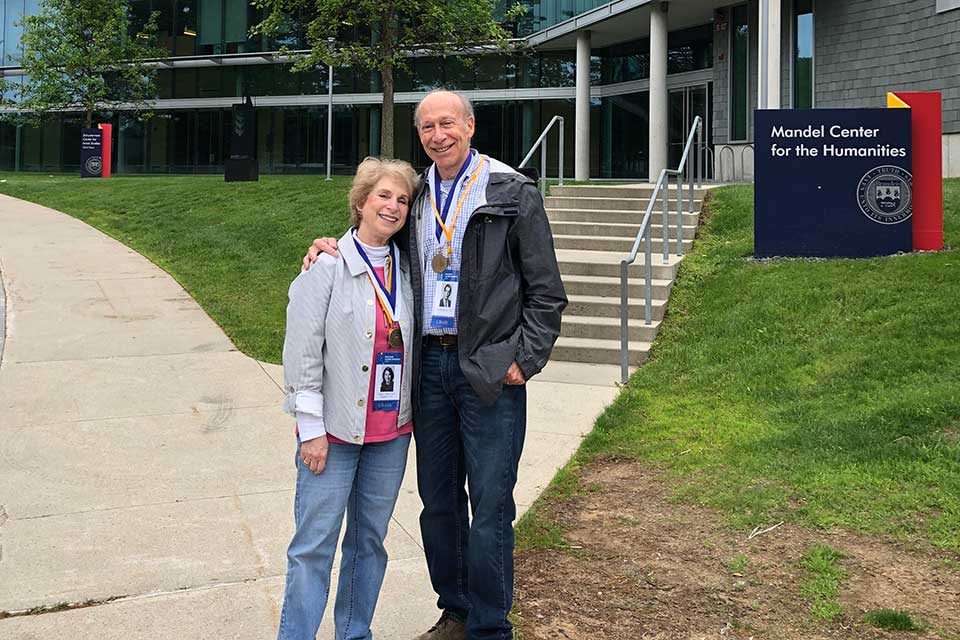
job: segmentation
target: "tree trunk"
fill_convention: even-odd
[[[383,100],[381,110],[381,132],[380,155],[386,158],[394,158],[394,79],[393,68],[391,64],[385,64],[381,71],[382,80]]]
[[[88,109],[86,113],[85,120],[85,127],[88,129],[92,128],[93,114],[92,110]]]
[[[396,37],[395,22],[396,9],[392,2],[386,4],[381,35],[383,50],[383,62],[381,68],[381,75],[383,98],[381,110],[381,135],[380,156],[387,158],[394,158],[394,76],[393,53]]]

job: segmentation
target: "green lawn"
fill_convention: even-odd
[[[322,176],[265,176],[257,183],[225,183],[222,176],[171,176],[117,177],[106,180],[81,180],[75,176],[28,173],[0,173],[0,192],[70,213],[133,248],[170,273],[194,297],[242,351],[258,359],[279,364],[284,334],[287,287],[298,272],[301,258],[311,239],[320,236],[338,236],[347,228],[349,178],[337,178],[327,183]]]
[[[716,191],[694,252],[685,260],[651,361],[641,368],[611,407],[602,415],[573,462],[555,480],[553,495],[576,486],[576,468],[596,455],[633,456],[664,470],[675,482],[678,497],[722,509],[733,525],[748,528],[785,519],[814,526],[835,526],[927,542],[960,552],[960,287],[960,251],[860,260],[754,262],[752,254],[752,189],[744,185]],[[104,181],[38,174],[0,174],[0,191],[66,211],[119,239],[167,270],[192,294],[246,354],[278,363],[282,344],[287,284],[295,277],[306,244],[317,235],[338,235],[347,225],[346,178],[327,183],[321,177],[265,176],[257,183],[224,183],[221,177],[120,177]],[[947,243],[960,244],[960,180],[945,183]],[[560,533],[555,526],[533,527],[537,509],[521,529],[521,544],[556,542]]]
[[[701,231],[695,250],[684,262],[653,356],[633,377],[614,403],[601,416],[572,463],[556,477],[551,493],[556,498],[576,488],[577,468],[597,455],[632,456],[657,466],[673,478],[678,498],[720,509],[734,526],[746,528],[786,520],[819,527],[838,526],[910,540],[925,540],[946,549],[960,549],[960,251],[948,251],[864,260],[784,260],[761,262],[752,261],[752,186],[733,186],[716,191],[709,208],[713,215]],[[945,241],[955,246],[960,240],[960,180],[946,181]],[[536,508],[520,530],[525,544],[550,544],[556,541],[556,529],[540,521]]]

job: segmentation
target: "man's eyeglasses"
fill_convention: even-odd
[[[439,122],[439,124],[431,123],[424,123],[420,125],[419,130],[420,134],[429,134],[434,132],[437,127],[443,131],[451,131],[459,123],[453,119],[444,119]]]

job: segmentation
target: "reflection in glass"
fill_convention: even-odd
[[[601,98],[601,123],[600,178],[634,178],[648,175],[649,121],[649,92],[639,92],[631,94]]]
[[[121,116],[118,131],[118,148],[117,173],[143,173],[146,169],[146,135],[144,123],[138,119]]]
[[[174,36],[173,40],[174,50],[174,55],[182,56],[193,55],[197,52],[197,0],[177,0],[174,15]]]
[[[804,109],[813,108],[813,63],[814,45],[813,0],[795,0],[794,11],[793,92],[793,108]]]
[[[575,86],[575,77],[576,71],[575,52],[571,51],[547,52],[541,54],[540,77],[538,87],[566,87]]]
[[[141,32],[144,26],[149,19],[151,14],[151,5],[150,0],[129,0],[130,16],[130,24],[129,22],[130,31],[129,35],[135,37],[137,33]]]
[[[527,35],[539,31],[609,2],[609,0],[521,0],[521,4],[528,9],[518,21],[517,28],[517,35]]]
[[[713,63],[713,34],[709,24],[697,27],[670,32],[668,36],[668,74],[674,74],[711,68]],[[649,77],[649,39],[646,38],[599,49],[593,52],[601,58],[601,83],[608,84],[645,79]]]
[[[668,166],[675,167],[679,165],[686,142],[695,117],[699,116],[704,123],[703,128],[704,141],[708,146],[712,144],[712,129],[709,125],[712,108],[712,82],[702,85],[689,86],[670,91],[668,99],[668,125],[669,129],[668,148]],[[695,154],[689,158],[691,163],[704,162],[705,159]],[[712,167],[703,167],[707,176],[712,171]]]
[[[151,3],[151,11],[157,13],[157,46],[172,53],[175,51],[174,3],[173,0],[153,0]]]
[[[2,65],[6,66],[15,64],[14,58],[20,54],[19,43],[23,28],[15,24],[21,20],[24,14],[24,4],[23,0],[7,0],[5,3],[5,9],[3,13],[2,51]]]
[[[198,68],[179,68],[174,70],[174,98],[189,98],[197,96],[197,84]]]
[[[76,115],[66,114],[60,118],[61,130],[59,156],[50,169],[71,172],[80,172],[80,155],[82,119]],[[117,140],[112,140],[114,149]]]
[[[732,141],[742,141],[747,139],[748,88],[749,32],[747,20],[748,16],[748,5],[733,6],[730,30],[731,35],[730,58],[731,72],[730,105],[731,122],[730,136]]]
[[[193,111],[179,111],[173,113],[168,132],[168,139],[170,147],[170,172],[175,173],[192,173],[196,163],[197,112]]]

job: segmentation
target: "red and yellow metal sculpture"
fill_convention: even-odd
[[[943,248],[942,142],[942,117],[941,96],[939,92],[888,92],[887,97],[887,108],[911,108],[912,140],[912,177],[913,199],[912,229],[914,250],[938,250]]]

